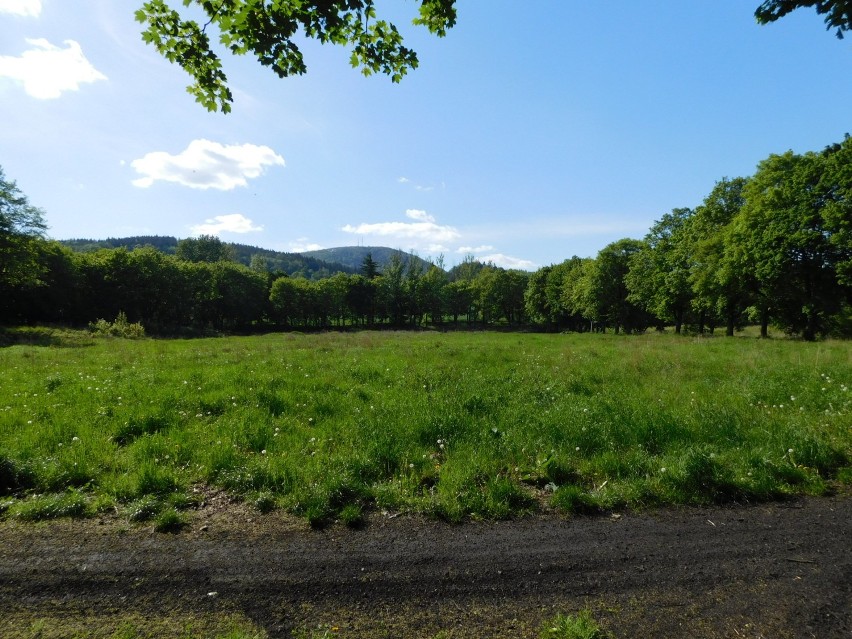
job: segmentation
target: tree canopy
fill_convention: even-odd
[[[7,180],[0,166],[0,291],[9,286],[35,282],[39,272],[36,255],[38,246],[33,240],[41,238],[47,228],[41,209],[31,205],[14,180]]]
[[[827,30],[836,29],[836,36],[842,40],[844,32],[852,29],[852,0],[766,0],[758,8],[755,13],[755,17],[760,24],[766,24],[777,20],[787,15],[796,9],[814,7],[819,15],[825,15],[824,20]]]
[[[287,0],[181,0],[182,7],[174,8],[167,0],[148,0],[135,13],[136,20],[144,25],[143,39],[171,62],[179,64],[194,80],[186,89],[209,111],[230,112],[233,97],[219,57],[213,49],[208,29],[212,26],[217,29],[220,44],[235,55],[253,54],[261,65],[269,67],[280,77],[304,74],[308,68],[296,40],[300,36],[351,48],[350,63],[365,74],[384,73],[396,82],[419,64],[416,52],[404,45],[403,37],[394,24],[377,16],[374,0],[328,0],[313,2],[294,2]],[[456,22],[455,0],[420,0],[419,15],[412,22],[427,28],[434,35],[443,36]],[[193,17],[200,13],[204,16],[203,23]]]
[[[148,0],[135,13],[135,19],[143,25],[142,38],[168,60],[181,66],[193,79],[187,90],[201,104],[210,111],[230,112],[233,99],[221,61],[211,42],[210,27],[217,31],[220,45],[235,55],[253,54],[261,65],[271,68],[280,77],[305,74],[307,66],[297,40],[306,38],[350,48],[350,64],[366,75],[382,72],[396,82],[419,65],[417,53],[405,45],[403,37],[395,24],[378,16],[374,0],[325,0],[319,1],[259,0]],[[813,7],[824,19],[828,29],[835,29],[838,38],[852,28],[852,0],[765,0],[754,12],[759,24],[774,22],[798,8]],[[419,0],[419,12],[412,22],[441,37],[455,25],[457,17],[456,0]]]

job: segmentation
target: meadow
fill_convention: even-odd
[[[470,518],[507,518],[550,509],[562,513],[651,508],[663,505],[764,501],[796,494],[822,494],[852,481],[852,351],[846,341],[808,343],[784,339],[698,338],[655,333],[641,336],[534,334],[483,332],[377,332],[289,334],[183,340],[96,339],[84,332],[33,333],[32,343],[0,347],[0,517],[30,520],[115,512],[131,521],[151,521],[161,531],[179,527],[209,488],[223,489],[263,511],[278,509],[304,517],[315,527],[337,521],[356,526],[369,511],[418,512],[456,522]]]

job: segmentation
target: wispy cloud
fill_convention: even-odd
[[[64,91],[78,91],[81,84],[107,80],[106,76],[96,69],[85,57],[79,44],[73,40],[64,40],[65,48],[60,48],[43,39],[27,39],[26,42],[33,47],[17,57],[9,56],[0,56],[0,77],[6,77],[22,83],[26,93],[37,99],[58,99]]]
[[[322,245],[315,243],[309,242],[307,237],[297,238],[296,242],[289,242],[288,247],[288,251],[296,253],[301,253],[311,251],[320,250],[324,248]]]
[[[0,0],[0,14],[9,14],[30,17],[37,17],[41,14],[42,5],[41,0]]]
[[[455,252],[461,254],[474,254],[492,251],[496,248],[491,245],[482,245],[477,247],[467,246],[461,246],[456,249]]]
[[[426,212],[425,210],[413,209],[406,209],[406,217],[419,221],[424,222],[433,223],[436,221],[434,217]]]
[[[260,177],[268,166],[285,166],[285,160],[268,147],[250,144],[236,145],[225,145],[205,139],[198,139],[191,142],[185,150],[175,156],[163,151],[152,152],[132,162],[131,166],[144,177],[138,178],[132,182],[136,187],[146,188],[152,186],[158,180],[177,183],[191,188],[206,189],[231,190],[239,186],[246,186],[248,179]]]
[[[404,176],[400,176],[402,177],[397,178],[397,182],[401,184],[408,184],[417,191],[424,192],[429,192],[435,190],[436,187],[431,185],[423,185],[412,182],[412,180]],[[441,183],[441,188],[444,188],[445,184]]]
[[[255,225],[253,221],[241,214],[232,214],[216,216],[214,218],[205,220],[203,224],[200,224],[190,227],[191,232],[196,235],[218,235],[224,232],[240,234],[254,232],[258,232],[263,230],[263,226]]]
[[[509,269],[532,270],[537,268],[537,265],[532,261],[505,255],[501,253],[486,255],[477,257],[478,261],[486,263],[492,263],[497,266]]]
[[[408,209],[405,216],[416,221],[410,222],[397,221],[373,223],[363,223],[356,226],[352,225],[345,225],[341,230],[348,233],[360,235],[371,235],[394,240],[415,241],[416,248],[457,240],[461,235],[456,227],[438,224],[433,216],[424,211],[415,209]]]

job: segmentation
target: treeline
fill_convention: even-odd
[[[676,209],[656,222],[642,241],[624,240],[608,245],[592,260],[573,259],[535,272],[527,292],[527,310],[535,321],[575,330],[585,322],[603,322],[616,330],[641,331],[650,326],[673,325],[678,333],[685,325],[699,332],[723,325],[728,336],[745,323],[759,324],[764,337],[770,324],[809,340],[823,335],[852,336],[852,138],[817,153],[772,155],[760,164],[752,178],[721,179],[699,207]]]
[[[353,273],[358,271],[343,264],[309,255],[294,253],[286,253],[238,243],[220,243],[227,254],[228,259],[256,269],[280,272],[293,276],[316,280],[326,278],[338,272]],[[80,239],[62,240],[61,244],[70,248],[76,252],[92,252],[102,249],[124,248],[131,251],[143,247],[152,247],[166,254],[175,255],[192,243],[185,240],[179,240],[172,236],[131,236],[119,238],[108,238],[104,240]],[[201,236],[206,239],[211,236]]]
[[[258,327],[315,328],[382,325],[398,327],[445,324],[535,326],[551,330],[636,332],[667,326],[701,333],[722,327],[729,336],[745,324],[758,323],[764,336],[771,325],[809,340],[828,335],[852,336],[852,138],[817,153],[773,155],[761,163],[753,177],[720,180],[699,207],[674,209],[655,223],[643,240],[623,239],[604,247],[595,258],[575,258],[528,273],[481,264],[470,258],[448,272],[434,264],[402,259],[401,253],[381,268],[368,254],[357,273],[340,273],[315,281],[270,269],[261,255],[248,266],[234,262],[233,251],[213,236],[181,241],[172,256],[150,247],[106,249],[77,254],[58,244],[40,238],[45,224],[11,183],[2,182],[0,229],[13,229],[0,236],[0,321],[7,323],[48,322],[83,324],[125,313],[129,321],[142,323],[149,333],[170,333],[185,330],[244,330]]]
[[[232,261],[226,246],[220,245],[223,255],[216,255],[216,238],[188,240],[206,245],[196,253],[182,249],[172,256],[150,247],[105,249],[84,253],[74,252],[56,242],[34,241],[31,247],[39,277],[7,288],[0,303],[0,319],[7,324],[46,322],[85,325],[98,319],[113,319],[123,312],[131,323],[141,323],[149,334],[169,334],[210,329],[241,331],[260,327],[319,328],[350,326],[420,326],[426,323],[440,324],[446,321],[490,324],[501,321],[517,324],[524,322],[524,295],[528,274],[468,262],[454,270],[454,278],[436,265],[425,266],[397,255],[382,269],[368,256],[360,274],[339,273],[317,281],[268,271],[256,263],[254,269]]]

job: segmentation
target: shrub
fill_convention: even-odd
[[[97,336],[103,336],[120,337],[130,339],[137,339],[145,337],[145,330],[141,323],[130,323],[125,313],[121,310],[113,323],[103,319],[99,319],[95,322],[89,323],[89,330]]]

